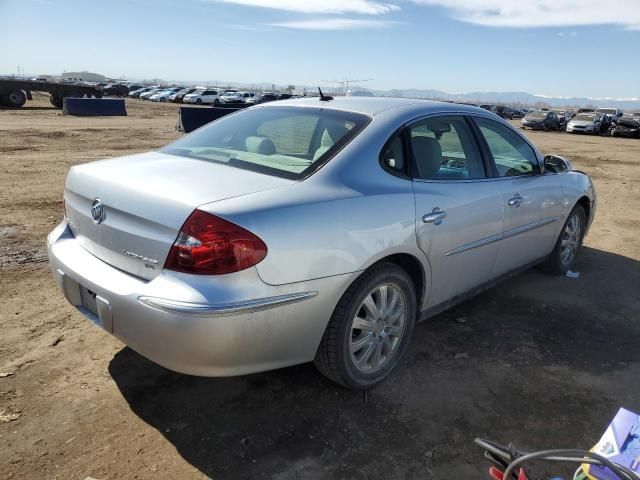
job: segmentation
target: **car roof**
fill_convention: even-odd
[[[431,113],[439,113],[448,111],[457,113],[464,112],[474,113],[487,112],[478,107],[460,104],[419,99],[384,97],[374,97],[340,96],[328,101],[321,101],[319,97],[309,97],[281,100],[276,103],[263,105],[274,107],[278,106],[323,107],[334,109],[350,111],[374,116],[384,111],[391,109],[396,109],[409,111],[418,108],[426,114]]]

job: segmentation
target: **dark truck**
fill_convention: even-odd
[[[103,88],[96,85],[90,85],[67,82],[55,82],[43,80],[28,80],[0,77],[0,106],[15,108],[23,107],[27,100],[32,100],[32,96],[31,92],[42,92],[49,93],[50,103],[57,108],[62,108],[64,98],[71,97],[92,97],[101,98],[103,95]]]

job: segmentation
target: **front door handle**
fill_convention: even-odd
[[[519,207],[522,202],[523,198],[520,194],[516,194],[515,196],[508,200],[508,205],[510,206]]]
[[[441,211],[438,207],[435,207],[432,212],[423,216],[422,219],[424,223],[432,223],[435,225],[440,225],[445,217],[446,218],[447,214],[445,211]]]

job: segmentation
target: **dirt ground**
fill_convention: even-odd
[[[65,302],[55,286],[47,264],[44,237],[61,218],[64,177],[72,164],[157,148],[180,135],[174,131],[177,106],[127,100],[129,117],[79,118],[63,116],[42,96],[18,111],[0,109],[0,479],[180,479],[203,478],[226,479],[392,479],[485,479],[488,467],[472,438],[485,437],[531,449],[554,447],[592,447],[620,405],[640,413],[640,141],[615,138],[574,136],[563,133],[526,133],[545,153],[563,153],[594,178],[600,203],[597,217],[576,266],[580,278],[550,277],[534,269],[418,326],[406,358],[393,376],[367,394],[348,391],[327,381],[310,364],[241,378],[209,379],[171,373],[145,359],[87,321]]]

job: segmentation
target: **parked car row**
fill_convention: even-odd
[[[170,87],[148,86],[129,91],[129,97],[160,102],[167,102],[217,106],[224,104],[228,104],[232,105],[261,103],[274,100],[291,98],[293,95],[274,92],[265,92],[259,93],[234,89],[223,89],[215,87]]]
[[[548,131],[563,130],[568,133],[579,134],[622,136],[640,138],[640,112],[629,113],[625,114],[619,109],[607,108],[599,109],[580,109],[578,113],[562,110],[534,110],[527,113],[521,120],[521,128]]]
[[[640,138],[640,112],[624,113],[619,108],[581,108],[576,110],[515,108],[503,105],[482,104],[476,105],[505,119],[521,119],[521,128],[548,131],[562,130],[574,134],[607,135]],[[222,105],[241,105],[262,103],[292,98],[291,94],[267,91],[259,93],[234,89],[222,89],[214,87],[170,87],[111,84],[102,86],[106,94],[123,96],[127,95],[131,97],[160,102],[167,102],[217,106]]]

